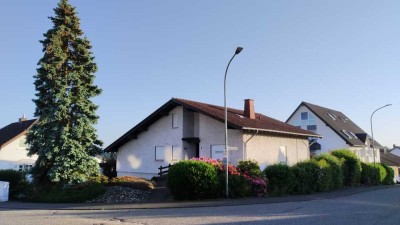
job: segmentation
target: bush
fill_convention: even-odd
[[[171,192],[175,199],[179,200],[192,199],[203,199],[219,197],[220,186],[218,180],[217,172],[216,168],[212,165],[202,161],[190,160],[184,160],[186,161],[181,161],[171,166],[168,173],[167,184]]]
[[[342,166],[343,174],[343,181],[346,186],[355,186],[359,184],[361,176],[361,163],[357,156],[349,150],[345,149],[338,149],[340,150],[335,150],[331,152],[332,155],[336,157],[341,161],[343,162]]]
[[[385,168],[387,174],[384,180],[383,179],[383,184],[387,185],[391,185],[394,184],[394,170],[388,166],[384,164],[380,164]]]
[[[12,199],[18,199],[22,198],[29,192],[30,186],[26,178],[26,174],[27,173],[10,169],[9,169],[5,170],[0,170],[0,181],[5,181],[9,182],[9,198]]]
[[[107,190],[102,184],[90,182],[86,182],[72,186],[65,187],[61,187],[60,185],[49,186],[40,188],[35,190],[32,194],[28,200],[33,202],[50,203],[79,203],[88,201],[92,200],[101,195]]]
[[[146,190],[150,190],[155,188],[155,183],[152,181],[142,178],[135,177],[131,176],[123,176],[121,177],[117,177],[113,178],[109,181],[108,185],[113,186],[120,186],[127,187],[135,189]]]
[[[108,176],[104,175],[98,175],[100,176],[89,177],[88,182],[92,182],[106,185],[109,183],[109,180]]]
[[[292,170],[288,165],[284,164],[274,164],[276,165],[271,165],[265,168],[263,172],[264,172],[268,181],[268,187],[267,189],[269,194],[274,195],[285,195],[291,192],[291,189],[293,185],[293,181],[294,177]]]
[[[362,168],[361,177],[361,183],[365,185],[376,185],[380,184],[379,173],[378,169],[374,167],[374,165],[370,163],[361,163]]]
[[[292,167],[294,178],[294,183],[292,193],[297,194],[306,194],[310,193],[315,192],[318,190],[318,183],[320,179],[322,173],[317,161],[313,160],[307,160],[309,161],[300,162],[296,164]]]
[[[251,177],[260,177],[262,176],[262,172],[258,163],[259,162],[257,162],[253,160],[249,160],[245,161],[241,161],[239,162],[237,167],[241,172],[245,173]]]
[[[383,184],[385,179],[387,175],[386,169],[380,164],[378,163],[376,163],[375,167],[378,169],[379,173],[379,183],[382,184]]]
[[[317,191],[325,192],[328,191],[335,189],[334,178],[332,171],[333,171],[332,167],[330,165],[325,159],[320,159],[322,160],[317,161],[318,165],[320,168],[320,175],[318,181],[318,186]]]
[[[331,182],[333,183],[329,186],[331,190],[335,189],[339,189],[343,187],[343,176],[342,165],[338,158],[337,158],[334,156],[326,153],[316,156],[314,159],[318,161],[324,160],[328,163],[330,168],[329,170],[331,175],[330,175],[332,179]]]

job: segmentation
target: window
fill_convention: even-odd
[[[352,135],[347,131],[345,130],[341,130],[347,137],[348,139],[352,139]]]
[[[181,158],[181,150],[179,146],[175,145],[173,145],[172,148],[172,160],[175,161],[180,160]]]
[[[357,134],[352,133],[354,132],[349,132],[355,139],[359,138],[355,135]]]
[[[328,116],[333,120],[336,120],[336,115],[329,113],[328,112]]]
[[[178,128],[179,126],[179,118],[178,114],[174,113],[172,115],[172,128]]]
[[[279,163],[285,163],[286,165],[287,161],[287,151],[286,146],[280,146],[280,149],[278,159]]]
[[[307,128],[307,130],[312,131],[316,131],[317,130],[317,126],[315,125],[308,125]]]
[[[20,149],[24,149],[28,148],[28,145],[26,143],[26,138],[24,137],[22,137],[18,139],[18,148]]]
[[[301,120],[308,120],[308,112],[302,112],[301,115]]]
[[[164,161],[165,157],[165,147],[163,146],[156,146],[155,149],[155,160],[158,161]]]
[[[32,165],[22,164],[23,165],[19,165],[19,171],[30,171],[31,170],[33,166]]]

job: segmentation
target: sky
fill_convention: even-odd
[[[227,82],[227,105],[242,110],[245,98],[255,99],[255,111],[284,122],[302,101],[308,102],[340,111],[370,134],[370,114],[376,109],[388,103],[394,104],[377,112],[373,118],[374,138],[382,144],[390,147],[394,144],[400,145],[400,75],[400,0],[304,0],[300,1],[286,0],[240,0],[165,1],[145,0],[139,1],[69,0],[75,6],[81,21],[81,28],[93,46],[92,52],[99,67],[95,82],[104,92],[93,100],[99,107],[97,113],[100,117],[96,127],[105,147],[111,143],[173,97],[181,98],[223,106],[223,80],[226,67],[237,46],[244,47],[243,51],[235,57],[229,68]],[[52,24],[48,17],[54,15],[53,10],[58,0],[1,0],[0,5],[0,63],[0,128],[16,121],[25,113],[27,118],[33,118],[35,107],[32,101],[35,96],[34,79],[39,59],[43,56],[42,47],[39,41]]]

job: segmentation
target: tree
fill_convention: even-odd
[[[74,7],[69,4],[67,0],[61,0],[54,10],[56,16],[48,18],[53,22],[53,27],[44,34],[44,40],[40,41],[43,45],[43,56],[39,61],[34,83],[36,90],[36,99],[32,99],[36,106],[34,116],[39,119],[30,130],[27,136],[27,142],[30,146],[28,155],[38,154],[38,158],[32,170],[33,176],[36,182],[43,183],[53,182],[63,184],[75,184],[86,180],[89,176],[98,174],[99,169],[98,164],[93,157],[101,152],[102,142],[98,140],[95,129],[93,125],[97,123],[98,117],[95,112],[98,107],[90,99],[101,94],[101,90],[94,83],[94,74],[97,70],[89,40],[84,36],[80,26],[80,22]]]

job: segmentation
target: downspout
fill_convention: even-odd
[[[243,147],[242,158],[244,162],[245,159],[245,150],[246,152],[247,153],[247,144],[254,136],[258,134],[259,130],[256,130],[256,133],[255,133],[248,139],[244,142],[243,143]],[[247,154],[246,155],[246,161],[247,159]],[[244,131],[243,134],[244,136]]]

